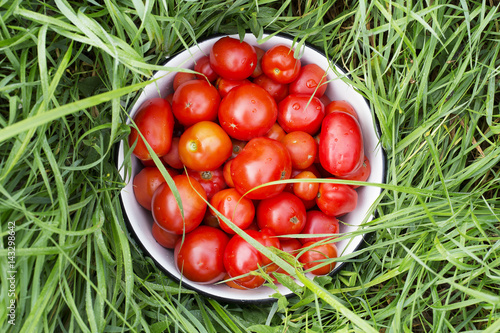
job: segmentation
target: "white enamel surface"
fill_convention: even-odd
[[[371,111],[365,99],[343,80],[339,79],[337,74],[344,72],[339,68],[333,70],[324,55],[313,49],[305,47],[301,60],[303,64],[314,63],[327,70],[328,74],[329,84],[325,94],[331,100],[346,100],[354,107],[358,114],[364,137],[365,154],[370,161],[372,170],[368,182],[383,183],[385,177],[383,152],[380,148]],[[182,279],[174,264],[172,251],[165,249],[156,242],[151,233],[153,220],[150,212],[142,208],[134,198],[131,178],[127,178],[127,186],[121,191],[121,197],[125,213],[135,234],[151,257],[165,270],[178,279]],[[215,297],[238,301],[267,300],[274,291],[266,286],[253,290],[236,290],[223,285],[202,285],[183,279],[182,284]],[[381,191],[379,187],[364,187],[358,189],[358,204],[356,210],[341,218],[344,223],[340,228],[340,233],[347,233],[355,231],[363,220],[371,220],[373,216],[366,217],[366,213],[379,195]],[[172,92],[172,84],[175,72],[157,72],[154,77],[160,79],[145,88],[130,111],[132,117],[140,105],[148,99],[159,96],[164,97]],[[165,66],[174,67],[193,68],[195,60],[209,53],[210,47],[221,37],[217,37],[199,43],[169,60]],[[257,45],[265,50],[278,44],[292,45],[292,40],[281,36],[276,36],[259,46],[256,39],[252,34],[247,34],[244,40],[253,45]],[[350,254],[359,246],[363,238],[362,234],[350,239],[338,242],[337,246],[340,254]],[[123,178],[125,176],[122,166],[124,155],[123,141],[120,145],[117,163]],[[132,156],[132,175],[137,174],[142,166],[136,158]],[[289,290],[280,285],[281,294],[290,294]]]

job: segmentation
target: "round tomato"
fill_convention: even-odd
[[[197,180],[202,186],[206,190],[207,198],[210,199],[218,192],[226,188],[227,185],[224,179],[222,166],[214,170],[202,171],[197,171],[188,169],[187,174]]]
[[[285,135],[281,142],[286,148],[290,154],[292,162],[292,167],[295,169],[306,169],[314,163],[316,157],[317,151],[317,145],[315,139],[309,134],[305,132],[301,131],[294,131]]]
[[[341,112],[345,112],[351,115],[359,121],[357,113],[350,103],[344,100],[336,100],[326,104],[325,110],[325,114],[327,115],[333,112],[337,111]]]
[[[242,152],[235,157],[232,161],[231,168],[231,177],[236,189],[240,194],[244,194],[255,187],[269,182],[278,180],[289,179],[291,174],[291,159],[289,154],[285,147],[279,142],[274,140],[262,137],[258,137],[248,142]],[[277,195],[285,188],[286,184],[276,184],[278,185],[264,186],[245,195],[249,198],[258,200],[265,199]]]
[[[286,134],[284,131],[278,123],[274,123],[269,131],[264,135],[265,137],[279,141],[280,141],[284,138]]]
[[[299,74],[301,66],[301,60],[294,57],[294,50],[285,45],[277,45],[267,50],[262,59],[262,72],[275,81],[284,84],[290,83],[296,79]]]
[[[203,220],[207,206],[206,201],[207,199],[205,191],[201,185],[194,179],[185,175],[179,175],[172,177],[177,189],[182,203],[184,219],[175,197],[167,183],[164,183],[158,187],[153,196],[152,203],[152,212],[154,220],[165,230],[172,233],[181,234],[189,232],[195,229]]]
[[[314,242],[308,242],[303,245],[303,249],[310,248],[299,257],[298,258],[303,265],[304,270],[310,270],[311,273],[317,275],[324,275],[328,274],[334,270],[336,263],[328,259],[332,259],[337,258],[337,249],[335,243],[329,243],[318,245],[314,245]]]
[[[223,37],[216,42],[212,47],[210,51],[210,63],[215,72],[220,75],[220,76],[230,80],[242,80],[248,78],[254,71],[257,65],[257,55],[255,49],[249,43],[230,37]]]
[[[200,121],[213,121],[217,119],[217,114],[221,99],[217,89],[205,80],[192,80],[181,84],[174,93],[172,104],[172,110],[179,123],[185,126],[190,126]]]
[[[142,138],[139,134],[137,130],[139,130],[154,152],[159,157],[165,155],[170,149],[174,125],[174,119],[170,105],[164,98],[154,98],[146,101],[142,104],[134,115],[133,120],[137,128],[132,127],[128,140],[130,147],[137,141],[137,143],[133,151],[134,155],[141,160],[147,161],[152,159],[152,158]]]
[[[363,163],[364,157],[363,137],[360,125],[354,117],[344,112],[333,112],[325,117],[322,124],[320,136],[319,151],[319,156],[320,162],[324,169],[335,176],[342,177],[348,177],[359,169]]]
[[[255,214],[255,208],[252,200],[241,196],[241,194],[231,187],[230,189],[225,189],[217,193],[212,197],[211,204],[217,211],[231,221],[241,229],[247,229],[252,224]],[[222,230],[229,234],[236,234],[223,220],[218,217],[214,211],[210,210],[210,213],[217,217],[220,226]]]
[[[183,168],[183,164],[179,156],[179,142],[180,138],[178,137],[173,137],[172,140],[171,147],[168,153],[162,156],[162,160],[166,163],[171,167],[175,169],[181,169]]]
[[[256,84],[250,83],[233,88],[222,100],[218,114],[220,125],[231,137],[240,140],[247,141],[255,137],[261,136],[268,132],[277,119],[277,105],[273,98],[262,88]]]
[[[148,210],[151,210],[151,204],[153,195],[155,191],[165,180],[160,170],[156,167],[145,167],[135,176],[133,180],[133,184],[134,194],[136,199],[140,205]],[[172,177],[178,174],[177,172],[171,169],[167,168],[167,170],[171,177]]]
[[[193,70],[201,74],[197,74],[197,78],[203,80],[207,80],[211,82],[215,81],[219,77],[218,75],[213,69],[210,64],[210,61],[208,56],[204,56],[199,59],[196,62]]]
[[[337,218],[333,216],[329,216],[321,211],[317,210],[311,210],[307,212],[306,224],[303,230],[302,229],[302,234],[307,235],[311,235],[311,237],[305,238],[300,238],[300,242],[304,244],[310,242],[317,242],[328,238],[339,233],[339,222]],[[314,236],[321,234],[329,235],[331,236]]]
[[[282,100],[287,96],[289,92],[289,88],[287,84],[284,84],[276,82],[264,74],[263,74],[256,78],[255,78],[253,82],[258,85],[265,89],[275,100],[278,104]]]
[[[219,92],[220,95],[223,99],[229,92],[229,91],[238,86],[245,84],[251,83],[250,81],[246,79],[242,80],[230,80],[219,77],[216,82],[216,87]]]
[[[178,72],[174,77],[173,83],[173,87],[174,91],[178,89],[179,86],[185,82],[193,80],[197,80],[197,78],[196,74],[192,73],[184,72]],[[173,94],[172,97],[173,99]]]
[[[321,183],[319,187],[316,203],[321,211],[330,216],[342,216],[354,210],[357,205],[358,193],[351,186],[343,184],[327,183]]]
[[[295,131],[302,131],[314,136],[320,128],[325,113],[324,110],[324,106],[318,98],[305,95],[298,95],[292,94],[288,96],[278,104],[278,115],[277,120],[281,127],[288,133]]]
[[[156,241],[162,246],[169,249],[174,249],[176,242],[180,239],[181,235],[168,232],[162,229],[157,223],[153,223],[152,230],[152,234]]]
[[[290,85],[289,89],[291,94],[304,94],[309,96],[313,95],[319,98],[323,96],[325,92],[327,87],[326,76],[326,72],[317,65],[315,64],[309,64],[302,67],[298,76]]]
[[[229,241],[229,237],[224,232],[219,229],[208,226],[200,226],[184,236],[184,239],[177,242],[174,252],[175,263],[179,271],[188,280],[202,284],[207,284],[216,282],[222,279],[227,274],[224,266],[223,257],[226,246]]]
[[[261,229],[268,228],[278,235],[300,234],[306,222],[306,210],[302,200],[293,194],[286,192],[282,192],[276,196],[260,201],[260,202],[257,208],[257,221],[258,225]]]
[[[307,201],[314,200],[317,196],[319,188],[319,183],[315,182],[298,182],[293,184],[293,193],[298,197],[303,200]],[[302,171],[293,178],[296,179],[317,179],[316,175],[310,171]]]
[[[214,122],[206,121],[201,121],[188,128],[180,137],[179,146],[179,155],[182,162],[187,168],[198,171],[214,170],[220,167],[232,154],[232,143],[230,138],[222,128]]]

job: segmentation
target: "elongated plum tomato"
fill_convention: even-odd
[[[139,130],[158,157],[165,155],[170,149],[174,125],[174,119],[170,105],[164,98],[154,98],[146,101],[139,107],[133,119],[137,129],[132,126],[128,141],[131,147],[137,139],[137,143],[133,151],[134,155],[141,160],[146,161],[151,160],[152,158],[145,144],[137,130]]]
[[[152,203],[152,214],[155,221],[164,230],[172,233],[181,234],[189,232],[195,229],[203,221],[207,206],[206,201],[207,199],[205,191],[201,185],[194,178],[183,175],[176,175],[173,179],[181,200],[184,213],[184,222],[174,194],[166,182],[158,187],[153,196]]]
[[[155,191],[165,180],[159,169],[155,166],[153,167],[145,167],[134,177],[133,182],[134,195],[139,204],[147,210],[151,210],[152,197]],[[167,171],[171,177],[178,175],[178,172],[167,167]]]
[[[211,66],[216,73],[222,77],[231,80],[242,80],[248,78],[254,71],[257,65],[257,55],[255,49],[249,43],[230,37],[223,37],[216,42],[212,47],[210,51],[210,62]]]
[[[335,176],[342,177],[347,177],[356,172],[362,166],[364,159],[364,154],[363,137],[360,125],[356,119],[348,113],[342,112],[332,112],[324,118],[320,134],[319,155],[320,162],[323,168]]]
[[[187,168],[198,171],[214,170],[220,167],[232,154],[232,142],[230,138],[222,128],[214,122],[206,121],[201,121],[188,128],[180,137],[179,146],[179,156],[181,161]]]
[[[253,139],[248,142],[243,150],[232,160],[231,167],[231,178],[237,191],[241,194],[244,194],[255,187],[272,181],[276,181],[290,178],[292,167],[291,159],[289,154],[285,147],[279,142],[265,137],[259,137]],[[261,187],[245,195],[250,199],[261,200],[277,195],[285,189],[286,183]]]
[[[253,83],[238,86],[229,91],[220,104],[218,115],[220,125],[232,138],[244,141],[247,141],[255,137],[261,136],[268,132],[277,119],[278,111],[276,102],[263,88]]]
[[[284,84],[290,83],[298,77],[301,67],[301,60],[294,57],[294,50],[285,45],[277,45],[267,50],[263,56],[261,62],[263,73],[275,81]]]
[[[217,119],[217,114],[221,99],[217,89],[205,80],[193,80],[182,83],[174,93],[172,103],[172,110],[175,117],[179,123],[185,126],[190,126],[200,121],[213,121]]]
[[[208,226],[200,226],[187,234],[182,242],[180,239],[175,246],[174,255],[175,262],[178,269],[186,279],[202,284],[207,284],[214,283],[222,279],[226,275],[226,271],[223,260],[224,251],[229,240],[229,236],[219,229]]]

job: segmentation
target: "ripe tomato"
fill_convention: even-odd
[[[324,106],[318,98],[305,95],[300,95],[290,94],[278,104],[278,122],[283,129],[288,133],[295,131],[302,131],[314,136],[321,127],[321,124],[324,117]]]
[[[179,146],[179,156],[181,161],[187,168],[198,171],[214,170],[218,168],[231,156],[232,150],[232,143],[230,138],[222,128],[214,122],[206,121],[201,121],[188,128],[180,137]]]
[[[357,113],[350,103],[344,100],[336,100],[338,101],[333,101],[327,104],[324,105],[326,105],[325,110],[325,114],[327,115],[335,111],[344,112],[345,112],[351,115],[359,121],[359,119]]]
[[[229,37],[223,37],[216,42],[212,47],[210,51],[210,63],[215,72],[220,75],[220,76],[230,80],[242,80],[248,78],[254,71],[257,65],[257,55],[255,49],[249,43]]]
[[[274,140],[262,137],[258,137],[249,141],[241,153],[232,160],[231,169],[231,177],[236,189],[240,194],[244,194],[255,187],[270,182],[285,179],[289,179],[291,174],[291,159],[289,154],[285,147],[279,142]],[[284,184],[278,184],[260,188],[247,194],[248,198],[257,200],[264,199],[274,196],[282,192],[286,185]]]
[[[202,221],[207,207],[206,200],[207,199],[205,191],[201,185],[194,179],[185,175],[178,175],[173,177],[173,179],[179,193],[183,208],[184,220],[174,195],[167,183],[164,183],[158,187],[153,196],[152,203],[152,212],[154,220],[165,230],[172,233],[180,234],[194,230]]]
[[[232,146],[233,144],[231,159],[236,157],[244,148],[247,142],[235,139],[232,139]]]
[[[197,80],[197,78],[196,74],[192,73],[183,72],[179,72],[174,76],[173,85],[173,89],[174,91],[178,89],[179,86],[185,82],[193,80]]]
[[[261,65],[261,61],[262,57],[265,53],[266,52],[262,49],[256,46],[253,46],[256,52],[257,58],[257,65],[252,74],[251,75],[252,78],[255,78],[259,76],[263,73]]]
[[[343,184],[325,183],[321,183],[319,187],[316,203],[321,211],[330,216],[341,216],[354,210],[357,204],[358,194],[351,186]]]
[[[233,188],[229,188],[218,192],[212,197],[210,204],[220,213],[235,224],[242,229],[247,229],[252,224],[255,214],[255,208],[252,200],[241,196],[242,195]],[[210,214],[214,215],[219,221],[219,225],[223,231],[229,234],[236,234],[223,220],[218,217],[214,211],[210,208]]]
[[[277,45],[266,51],[262,58],[262,72],[275,81],[284,84],[290,83],[296,79],[299,74],[301,66],[301,62],[300,59],[295,59],[294,54],[294,50],[287,46],[283,45]]]
[[[300,250],[302,246],[301,242],[295,238],[280,238],[280,243],[282,251],[283,251],[293,256],[296,256]],[[280,267],[278,267],[276,271],[276,272],[289,275],[285,270]]]
[[[292,167],[295,169],[306,169],[314,163],[316,157],[317,151],[317,145],[315,139],[309,134],[305,132],[301,131],[294,131],[285,135],[281,142],[286,148],[290,154],[292,162]]]
[[[151,204],[153,195],[155,191],[165,180],[159,169],[155,166],[153,167],[145,167],[134,177],[133,182],[134,195],[139,204],[147,210],[151,210]],[[172,177],[178,174],[177,172],[167,167],[167,170],[171,177]]]
[[[226,183],[229,187],[234,188],[234,183],[231,176],[231,165],[233,160],[231,159],[224,164],[223,169],[223,173],[224,179]]]
[[[307,235],[311,235],[311,237],[305,238],[300,238],[300,242],[304,244],[310,242],[317,242],[328,238],[339,233],[339,222],[337,218],[333,216],[329,216],[321,211],[317,210],[311,210],[307,212],[306,224],[303,230],[302,229],[302,234]],[[328,234],[332,236],[313,236],[315,235],[319,235],[322,234]]]
[[[273,98],[262,88],[255,84],[250,83],[233,88],[224,98],[220,105],[218,115],[221,127],[233,138],[240,140],[247,141],[255,137],[261,136],[268,132],[277,119],[277,105]]]
[[[207,284],[216,282],[220,280],[227,274],[224,266],[223,257],[226,246],[229,241],[229,237],[224,232],[219,229],[207,226],[200,226],[184,236],[184,240],[179,240],[175,246],[174,255],[175,263],[179,271],[186,279],[202,284]]]
[[[300,234],[306,222],[306,210],[302,200],[293,194],[286,192],[282,192],[276,196],[260,201],[260,202],[257,208],[257,221],[258,225],[261,229],[268,228],[278,235]]]
[[[369,161],[365,156],[365,159],[361,167],[354,173],[346,177],[340,177],[338,178],[344,179],[360,181],[367,181],[371,173],[371,166]],[[359,185],[358,185],[350,185],[355,189],[359,187]]]
[[[170,149],[174,124],[174,119],[170,105],[164,98],[154,98],[146,101],[139,107],[133,119],[137,129],[132,126],[128,141],[131,148],[137,139],[137,143],[133,151],[134,155],[141,160],[147,161],[152,159],[152,158],[143,140],[136,129],[139,130],[158,157],[160,157],[167,153]]]
[[[282,100],[287,96],[289,92],[289,88],[288,84],[284,84],[276,82],[264,74],[263,74],[256,78],[255,78],[253,82],[258,85],[265,89],[275,100],[278,104]]]
[[[317,196],[319,188],[319,183],[313,182],[299,182],[293,184],[293,193],[298,197],[303,200],[309,201],[314,200]],[[310,171],[302,171],[293,178],[296,179],[317,179],[316,175]]]
[[[277,141],[281,141],[285,136],[286,134],[279,124],[278,123],[274,123],[271,128],[264,136],[268,138],[273,139]]]
[[[200,121],[213,121],[217,119],[217,113],[221,99],[217,89],[205,80],[192,80],[181,84],[174,93],[172,104],[172,110],[179,123],[185,126],[190,126]]]
[[[218,75],[213,69],[210,64],[210,61],[208,56],[204,56],[199,59],[196,62],[194,67],[194,71],[201,73],[196,75],[198,79],[203,80],[207,80],[211,82],[215,81],[219,77]]]
[[[328,264],[324,263],[330,259],[337,258],[337,249],[335,243],[328,243],[314,246],[315,242],[309,242],[304,244],[302,248],[312,247],[304,253],[298,258],[303,265],[304,270],[310,270],[311,273],[317,275],[324,275],[328,274],[333,271],[336,265],[335,261]]]
[[[167,154],[166,154],[162,156],[162,160],[166,163],[171,167],[175,169],[181,169],[183,168],[183,164],[179,156],[179,142],[180,138],[178,137],[172,137],[171,147]]]
[[[251,83],[248,79],[240,80],[230,80],[220,77],[219,77],[216,82],[216,87],[219,92],[220,95],[223,99],[229,92],[229,91],[238,86],[245,84]]]
[[[319,98],[323,96],[325,92],[327,87],[326,76],[326,72],[317,65],[315,64],[309,64],[302,67],[298,76],[290,85],[289,89],[291,94],[305,94],[309,96],[313,95]]]
[[[202,171],[197,171],[188,169],[187,174],[197,180],[200,184],[205,189],[208,199],[210,199],[218,192],[226,188],[227,185],[224,179],[222,166],[214,170]]]
[[[320,135],[319,152],[320,163],[327,171],[336,176],[343,177],[347,177],[356,172],[362,166],[364,159],[363,137],[360,125],[354,117],[344,112],[333,112],[325,117],[323,121]]]
[[[179,238],[183,236],[177,234],[171,233],[164,230],[156,223],[153,223],[152,230],[152,234],[156,241],[162,246],[169,249],[174,249],[176,243],[179,239]]]

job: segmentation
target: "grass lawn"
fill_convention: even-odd
[[[360,1],[287,1],[61,0],[0,0],[0,263],[0,332],[11,332],[385,332],[500,332],[500,78],[500,13],[498,0]],[[366,97],[381,126],[380,143],[387,152],[387,182],[379,199],[378,217],[365,225],[370,241],[336,277],[319,277],[296,290],[296,296],[263,305],[227,304],[200,296],[169,279],[142,252],[127,232],[118,196],[124,184],[115,165],[116,144],[127,137],[127,106],[168,57],[215,33],[252,33],[259,37],[263,32],[283,32],[315,46],[349,71],[354,86]]]

